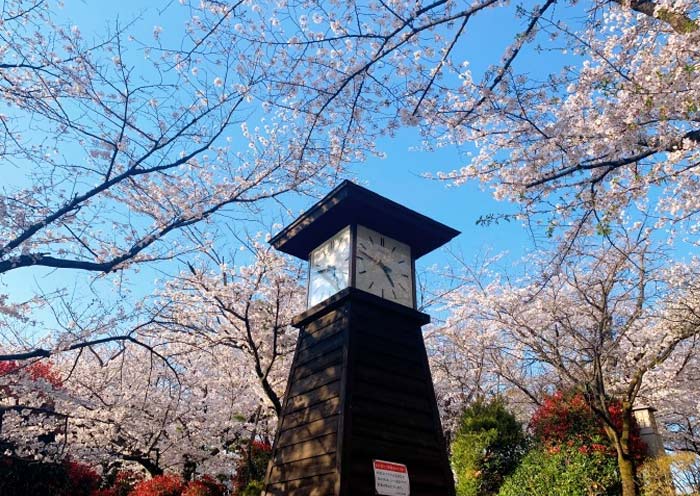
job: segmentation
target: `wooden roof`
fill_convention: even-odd
[[[350,181],[346,180],[333,190],[269,241],[276,249],[307,261],[310,252],[345,226],[352,224],[359,224],[409,245],[416,259],[438,248],[459,234],[456,230],[377,194]]]

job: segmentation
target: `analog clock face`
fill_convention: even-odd
[[[309,258],[310,266],[308,297],[308,308],[328,298],[349,285],[350,230],[347,226],[330,239],[311,252]]]
[[[381,297],[413,308],[413,280],[411,255],[409,246],[358,224],[357,229],[356,274],[356,287]]]

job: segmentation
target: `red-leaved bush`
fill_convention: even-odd
[[[597,438],[602,434],[599,423],[582,394],[578,393],[567,395],[560,391],[545,398],[541,405],[532,416],[529,426],[532,435],[540,442],[548,446],[554,446],[566,444],[571,441],[581,444],[591,444],[591,437]]]
[[[135,485],[132,491],[128,493],[128,496],[224,496],[226,492],[226,488],[212,477],[206,475],[199,479],[191,481],[187,483],[178,475],[172,474],[165,474],[153,478],[149,480],[142,481]],[[114,496],[119,496],[116,492]],[[113,496],[109,494],[104,496]]]
[[[181,496],[224,496],[227,488],[210,476],[205,476],[200,479],[192,481],[185,488]]]
[[[77,462],[67,460],[63,462],[65,468],[68,480],[68,486],[66,490],[66,495],[75,496],[91,496],[99,485],[100,479],[99,474],[88,465]]]
[[[92,492],[90,496],[117,496],[115,492],[114,488],[104,488],[102,489],[98,489]]]
[[[100,475],[88,465],[66,459],[56,463],[39,463],[34,460],[8,457],[0,455],[0,495],[5,496],[47,495],[54,496],[95,496],[100,482]]]
[[[143,481],[136,485],[129,496],[181,496],[185,486],[184,482],[179,475],[172,474],[167,474],[158,476],[151,479]]]
[[[563,446],[574,447],[580,452],[585,454],[595,452],[605,453],[611,456],[616,456],[615,450],[605,432],[603,422],[590,407],[584,395],[579,392],[566,394],[560,391],[544,399],[542,404],[533,415],[529,425],[529,429],[534,438],[541,443],[551,452],[556,452]],[[642,460],[646,452],[646,447],[639,435],[639,429],[635,424],[630,437],[630,447],[634,457],[638,460]],[[619,402],[613,401],[608,404],[608,411],[614,424],[620,430],[622,425],[622,410]]]
[[[131,470],[121,470],[115,474],[114,481],[110,487],[101,489],[95,492],[90,496],[130,496],[136,485],[143,481],[144,477],[142,473]]]
[[[60,375],[53,370],[53,364],[49,361],[36,362],[25,366],[21,365],[14,361],[2,361],[0,364],[0,376],[15,374],[26,373],[32,380],[36,381],[42,379],[46,381],[56,388],[62,387],[62,380]]]
[[[236,468],[236,474],[232,480],[233,489],[231,494],[236,495],[241,493],[247,485],[254,481],[258,481],[264,479],[268,462],[271,456],[272,448],[270,444],[266,442],[256,440],[251,443],[250,448],[250,454],[244,450]]]

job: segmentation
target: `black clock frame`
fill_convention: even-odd
[[[354,223],[340,228],[331,238],[347,227],[349,227],[350,235],[350,251],[348,265],[349,274],[347,287],[351,287],[361,291],[357,286],[357,258],[358,254],[357,241],[357,228],[358,224]],[[411,308],[415,309],[417,307],[416,286],[415,259],[412,248],[409,244],[410,254],[410,266],[412,291],[411,292],[411,306],[406,308]],[[309,305],[311,288],[311,259],[309,255],[309,262],[307,270],[307,280],[309,284],[307,288],[307,308],[311,308],[317,305],[321,305],[327,298],[313,305]],[[328,240],[323,240],[325,241],[312,249],[309,254],[324,244]],[[346,288],[340,288],[335,294]],[[389,301],[394,301],[388,298],[384,298]]]
[[[270,240],[274,248],[306,261],[312,251],[345,227],[351,225],[351,239],[352,247],[349,286],[356,288],[356,254],[357,224],[361,225],[408,245],[411,251],[411,264],[413,288],[413,308],[417,307],[415,260],[441,246],[459,234],[456,230],[351,182],[346,180],[328,194]]]

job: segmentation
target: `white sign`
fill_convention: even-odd
[[[390,496],[410,496],[410,490],[408,473],[406,465],[380,460],[373,460],[373,464],[375,480],[375,487],[377,495]]]

